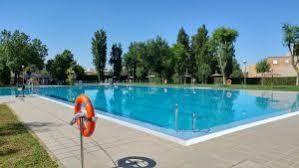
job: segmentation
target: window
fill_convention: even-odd
[[[273,65],[277,65],[278,63],[278,61],[277,60],[273,60]]]

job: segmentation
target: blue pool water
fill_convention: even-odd
[[[46,87],[38,89],[38,94],[67,102],[74,102],[75,97],[83,93],[89,96],[94,106],[100,113],[136,124],[151,129],[186,140],[192,138],[247,123],[299,110],[299,96],[298,92],[262,91],[208,89],[176,88],[148,87],[126,86],[75,86],[73,87]]]

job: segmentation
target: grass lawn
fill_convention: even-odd
[[[22,124],[12,112],[6,105],[0,104],[0,167],[39,167],[37,168],[46,167],[58,167],[58,164],[52,160],[46,151],[32,134],[30,134],[26,127]]]
[[[146,86],[171,87],[203,87],[218,88],[235,89],[239,89],[258,90],[269,90],[288,91],[298,91],[299,93],[299,86],[283,85],[273,85],[275,86],[267,85],[263,85],[265,86],[259,85],[239,85],[241,84],[225,85],[207,84],[193,84],[195,85],[187,84],[166,84],[148,83],[131,83],[131,85],[142,86]],[[128,85],[128,83],[119,83],[122,85]]]

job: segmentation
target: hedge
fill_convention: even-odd
[[[264,78],[264,85],[295,85],[296,83],[296,77],[275,77],[271,78],[267,77],[268,78]],[[246,80],[247,84],[261,84],[262,79],[260,78],[247,78]],[[244,78],[234,78],[233,80],[232,78],[232,83],[235,84],[243,84],[244,82]]]

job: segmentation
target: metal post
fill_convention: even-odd
[[[244,85],[246,86],[247,83],[246,78],[247,78],[246,65],[247,61],[245,60],[243,61],[244,65]]]
[[[175,113],[175,129],[177,132],[178,128],[178,104],[176,104]]]
[[[196,127],[196,115],[193,111],[192,116],[192,129],[195,133]]]
[[[83,146],[83,137],[82,133],[83,127],[83,117],[80,117],[80,143],[81,157],[81,167],[84,168],[84,156],[83,149],[84,151]]]

